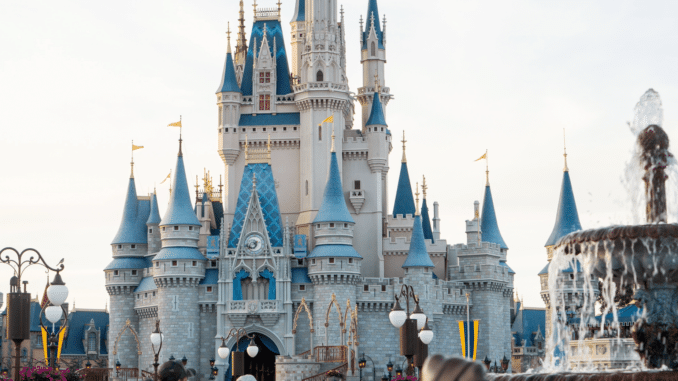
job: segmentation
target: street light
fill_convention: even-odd
[[[91,369],[91,365],[92,365],[90,361],[89,362],[89,358],[85,365],[85,369]]]
[[[160,330],[159,326],[160,322],[159,319],[156,319],[156,325],[154,330],[151,334],[150,338],[154,355],[154,364],[153,362],[154,370],[154,381],[158,381],[158,375],[159,359],[159,355],[162,348],[163,340],[164,337]],[[156,352],[156,347],[158,348]]]
[[[21,343],[25,340],[30,340],[30,294],[26,291],[26,281],[22,292],[20,285],[22,284],[21,277],[26,269],[32,265],[37,264],[57,273],[64,269],[63,260],[59,261],[55,269],[46,264],[45,260],[37,250],[31,248],[25,249],[20,252],[13,248],[9,247],[5,247],[0,252],[0,262],[5,263],[13,269],[14,275],[10,280],[10,292],[7,296],[7,338],[13,341],[15,346],[15,359],[14,380],[20,380],[21,356]],[[16,255],[16,259],[10,259],[9,255],[1,256],[4,251],[11,251]],[[23,255],[27,253],[31,254],[28,259],[23,259]]]
[[[385,373],[381,379],[381,381],[388,381],[390,380],[389,375],[388,377]]]
[[[389,319],[394,327],[400,328],[400,344],[401,354],[407,358],[408,364],[406,371],[408,376],[414,375],[414,368],[415,363],[412,358],[415,358],[417,367],[421,368],[425,359],[428,355],[428,345],[433,338],[433,331],[428,328],[427,321],[428,319],[419,305],[419,299],[416,295],[412,286],[403,284],[400,293],[395,295],[395,301],[394,306],[389,314]],[[399,302],[401,297],[405,297],[407,311],[403,310]],[[415,303],[415,308],[410,316],[410,297]],[[420,340],[416,340],[418,335]]]
[[[231,353],[232,367],[232,376],[237,377],[245,374],[244,363],[244,353],[239,351],[238,342],[244,337],[249,338],[250,342],[246,350],[249,356],[254,359],[258,353],[259,349],[254,342],[254,335],[248,335],[244,328],[231,328],[226,336],[227,337],[221,337],[222,343],[217,352],[221,359],[226,359]],[[226,346],[225,341],[231,337],[235,337],[236,349],[232,353]]]
[[[172,355],[174,354],[172,354],[169,359],[169,361],[175,361],[175,357]]]
[[[389,363],[388,361],[387,366],[389,381],[392,378],[393,364],[389,358]]]
[[[188,360],[185,355],[184,355],[181,361],[183,366],[186,366],[188,361]]]
[[[46,291],[49,301],[51,305],[45,305],[42,309],[39,319],[40,326],[47,335],[48,349],[49,355],[48,357],[49,361],[48,366],[58,370],[57,356],[58,348],[58,338],[60,333],[66,328],[68,321],[66,317],[67,313],[64,303],[68,295],[68,290],[60,275],[58,270],[54,279]],[[43,323],[42,316],[43,312],[48,321],[52,323],[51,333]],[[62,316],[66,319],[55,333],[55,324],[61,320]]]
[[[119,375],[119,371],[121,368],[121,364],[118,359],[117,361],[116,359],[115,369],[116,367],[116,377],[120,376]]]

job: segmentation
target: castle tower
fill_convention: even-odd
[[[113,253],[113,260],[104,270],[106,278],[106,289],[110,297],[110,303],[111,307],[109,332],[111,337],[116,337],[129,320],[132,327],[138,330],[138,318],[134,308],[134,291],[142,279],[142,273],[147,264],[144,258],[148,250],[148,237],[146,231],[146,223],[149,219],[151,200],[147,197],[137,197],[135,182],[133,171],[130,176],[121,224],[118,231],[111,244]],[[113,346],[109,345],[109,367],[114,367],[117,359],[124,367],[137,368],[138,360],[136,342],[131,334],[122,335],[117,346],[117,354],[114,354]]]
[[[330,160],[331,128],[335,128],[339,136],[335,144],[337,152],[343,152],[344,130],[352,127],[352,105],[346,73],[342,66],[344,48],[341,28],[337,20],[337,0],[308,0],[305,5],[305,16],[306,26],[304,50],[301,57],[299,85],[294,86],[295,101],[300,112],[300,164],[299,183],[301,212],[296,223],[298,231],[305,232],[309,230],[310,224],[321,205],[325,184],[321,179],[328,179],[328,165]],[[338,164],[341,171],[342,160]]]
[[[155,190],[151,196],[150,205],[151,207],[148,219],[146,222],[147,229],[147,235],[148,249],[147,253],[150,255],[150,259],[159,251],[161,247],[160,232],[159,225],[161,221],[157,200],[157,196]]]
[[[377,0],[368,0],[368,6],[365,29],[363,31],[363,22],[361,16],[360,27],[361,61],[363,68],[363,86],[358,89],[358,94],[357,98],[362,106],[362,125],[363,131],[366,126],[375,92],[377,87],[381,88],[385,91],[378,93],[385,108],[392,96],[389,92],[389,88],[385,86],[385,71],[384,69],[386,61],[385,47],[386,41],[385,35],[386,21],[385,16],[383,22],[383,31],[379,18]],[[375,85],[375,78],[377,82]]]
[[[322,203],[319,211],[313,222],[313,228],[316,245],[309,257],[308,274],[314,285],[314,296],[313,313],[318,341],[323,342],[327,345],[342,345],[341,339],[342,335],[341,329],[336,322],[324,328],[324,317],[334,294],[340,306],[344,306],[349,298],[353,304],[356,299],[356,285],[360,279],[360,267],[362,256],[352,247],[354,221],[349,212],[344,198],[336,153],[332,146],[329,173]]]
[[[488,174],[485,190],[481,218],[481,224],[480,228],[483,242],[488,242],[498,244],[501,250],[502,256],[501,262],[506,262],[506,256],[508,248],[502,237],[498,226],[489,180],[489,176]]]
[[[245,67],[248,47],[246,38],[245,31],[244,5],[243,0],[240,0],[239,7],[238,32],[237,36],[235,60],[235,70],[237,81],[238,86],[241,85]]]
[[[393,210],[392,216],[402,215],[404,217],[407,215],[415,215],[415,209],[414,201],[407,164],[405,140],[405,134],[403,131],[403,153],[401,163],[401,167]]]
[[[198,285],[205,275],[205,258],[199,251],[197,247],[201,224],[192,207],[185,171],[180,139],[179,151],[172,186],[172,191],[167,210],[159,225],[161,232],[162,248],[153,259],[153,279],[157,287],[158,297],[157,315],[161,322],[164,337],[160,363],[165,362],[172,354],[176,357],[184,355],[199,365],[200,361],[199,329],[200,325],[200,311],[197,301],[199,300]]]
[[[217,97],[218,113],[219,117],[218,122],[218,131],[219,135],[218,144],[219,153],[225,165],[225,176],[228,185],[237,182],[236,172],[234,165],[240,153],[240,130],[238,127],[240,116],[240,108],[242,100],[242,92],[238,84],[231,51],[230,42],[230,29],[229,34],[226,58],[221,81],[216,93]],[[225,210],[232,210],[235,206],[237,194],[232,194],[227,191],[226,197],[223,199]]]
[[[545,244],[548,263],[539,273],[541,288],[541,296],[546,306],[546,339],[550,338],[552,327],[552,305],[549,292],[549,268],[553,253],[553,247],[561,238],[570,233],[582,229],[579,218],[566,159],[567,155],[565,151],[564,156],[564,163],[563,176],[556,219],[553,230]],[[570,315],[579,310],[584,301],[585,287],[583,276],[579,262],[576,260],[574,268],[570,266],[561,272],[557,280],[558,283],[569,284],[564,295],[564,300],[556,301],[557,309],[565,309],[565,313]],[[590,297],[597,298],[598,285],[592,280],[591,282],[595,295]]]
[[[301,56],[304,49],[306,28],[306,12],[305,10],[306,0],[296,0],[295,4],[295,8],[292,19],[290,22],[291,30],[291,40],[292,54],[291,74],[293,78],[299,77],[301,73],[301,64],[302,60]]]

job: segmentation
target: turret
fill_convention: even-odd
[[[253,77],[252,90],[253,99],[258,100],[258,104],[255,104],[255,110],[259,113],[276,113],[276,88],[275,84],[278,82],[277,73],[277,61],[274,54],[277,50],[277,41],[274,35],[269,36],[269,32],[266,21],[263,25],[262,37],[259,41],[255,37],[253,49]],[[281,81],[287,81],[289,78],[280,78]]]
[[[423,194],[423,198],[421,211],[422,227],[425,240],[426,239],[430,239],[434,244],[435,240],[434,239],[429,216],[429,211],[426,200],[428,187],[426,184],[425,176],[423,176],[422,189]]]
[[[228,34],[227,52],[221,82],[216,92],[217,98],[218,112],[219,154],[226,165],[233,165],[239,154],[240,150],[239,144],[240,134],[238,127],[240,116],[240,107],[242,99],[242,93],[238,84],[231,51],[230,40],[230,28]]]
[[[199,294],[197,286],[205,276],[205,258],[200,252],[197,247],[201,224],[192,207],[185,171],[180,139],[179,153],[172,183],[172,191],[167,210],[159,225],[161,232],[162,248],[153,259],[153,279],[158,289],[158,300],[162,301],[158,306],[158,317],[162,322],[173,322],[162,326],[164,337],[161,363],[165,361],[167,356],[180,353],[196,361],[200,359],[199,343],[200,309],[197,303]]]
[[[148,219],[146,222],[147,230],[148,252],[150,254],[154,254],[159,251],[161,246],[160,233],[159,225],[161,221],[157,200],[157,196],[155,190],[151,196],[150,205],[151,207]]]
[[[248,49],[245,31],[244,4],[243,0],[240,0],[239,7],[238,32],[237,37],[235,59],[235,70],[236,74],[237,82],[239,86],[242,84],[242,80],[247,57],[247,53]]]
[[[358,89],[358,99],[362,107],[362,127],[366,127],[374,97],[372,96],[378,86],[385,90],[378,94],[381,98],[382,104],[386,105],[392,96],[389,92],[389,88],[385,87],[385,72],[384,67],[386,62],[385,45],[386,41],[385,36],[385,29],[386,21],[385,16],[383,22],[383,31],[379,18],[377,0],[368,0],[368,7],[365,27],[363,30],[363,20],[361,15],[360,27],[361,61],[363,68],[363,87]]]
[[[299,77],[301,73],[301,67],[302,61],[301,57],[304,47],[306,30],[305,15],[306,11],[305,10],[306,0],[296,0],[295,4],[295,8],[292,19],[290,22],[291,30],[291,42],[292,52],[291,57],[292,61],[291,68],[291,73],[292,77]]]
[[[386,138],[389,133],[385,119],[382,105],[379,99],[378,88],[374,95],[376,101],[372,103],[370,115],[367,121],[365,132],[368,140],[369,154],[368,163],[373,173],[383,171],[388,165],[388,156],[390,144]]]
[[[499,245],[502,253],[502,261],[506,262],[506,253],[508,248],[502,237],[499,229],[494,207],[492,195],[489,182],[489,170],[486,184],[481,217],[481,229],[482,241],[494,243]]]

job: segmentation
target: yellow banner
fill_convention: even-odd
[[[57,362],[60,360],[60,357],[62,349],[63,341],[66,330],[65,326],[60,332],[59,334],[58,343]]]
[[[487,152],[484,154],[479,158],[474,161],[476,161],[483,160],[481,159],[486,159],[487,157]]]
[[[170,179],[171,175],[171,170],[170,172],[167,176],[160,184],[163,184],[166,180]]]
[[[321,124],[324,123],[334,123],[333,116],[332,114],[331,116],[330,116],[321,122]]]
[[[47,336],[47,332],[46,328],[41,326],[42,341],[44,356],[45,358],[45,362],[46,366],[49,362],[48,361],[48,355]]]
[[[132,147],[133,152],[135,150],[136,150],[144,148],[144,146],[137,146],[133,144]]]
[[[182,124],[181,119],[180,121],[173,123],[168,124],[168,127],[182,127]]]
[[[473,354],[473,358],[474,362],[476,360],[478,332],[479,326],[479,322],[478,320],[474,320],[474,337]]]

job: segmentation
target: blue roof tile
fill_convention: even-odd
[[[280,22],[276,20],[266,20],[264,21],[256,21],[253,25],[248,49],[241,87],[242,93],[247,96],[253,94],[252,87],[253,70],[254,62],[254,48],[259,52],[263,38],[263,30],[265,24],[267,29],[267,37],[271,54],[276,60],[276,79],[277,77],[276,92],[277,95],[286,95],[292,93],[290,82],[290,77],[284,39]],[[274,38],[277,51],[273,53],[273,46]]]
[[[151,197],[150,206],[150,211],[148,220],[146,222],[147,225],[155,224],[159,224],[161,222],[161,218],[160,218],[158,205],[157,201],[157,197],[155,193],[153,193]]]
[[[137,287],[134,291],[135,292],[142,292],[155,290],[158,288],[157,287],[152,276],[147,276],[149,277],[143,277],[141,281]]]
[[[148,267],[147,262],[145,258],[137,257],[119,257],[113,259],[106,267],[104,270],[109,270],[132,269],[142,269]]]
[[[425,239],[430,239],[434,243],[432,232],[429,216],[429,210],[427,206],[426,198],[424,198],[421,209],[422,226]]]
[[[280,211],[275,187],[275,183],[270,164],[259,163],[245,165],[243,174],[232,226],[228,243],[228,248],[236,248],[239,241],[252,192],[252,177],[256,174],[257,188],[257,192],[259,196],[259,200],[265,221],[270,241],[273,247],[279,247],[283,246],[283,230]]]
[[[498,244],[501,249],[508,249],[508,248],[501,235],[498,225],[493,202],[490,186],[486,184],[481,219],[481,223],[482,241]]]
[[[275,115],[271,114],[241,114],[239,121],[239,126],[260,126],[283,125],[300,125],[300,113],[279,113]]]
[[[150,211],[150,200],[138,200],[137,197],[134,178],[130,178],[123,213],[122,220],[118,231],[111,244],[147,244],[146,224]]]
[[[387,126],[384,115],[383,111],[382,102],[381,104],[379,93],[375,92],[373,98],[372,106],[370,114],[365,126],[380,125]]]
[[[508,268],[509,274],[515,274],[515,271],[512,270],[506,262],[500,262],[500,265],[504,267]]]
[[[534,346],[535,344],[533,341],[535,334],[535,332],[540,331],[542,336],[544,336],[544,329],[546,322],[546,317],[544,309],[522,309],[523,317],[523,331],[520,339],[525,339],[527,342],[527,346]]]
[[[293,14],[293,17],[291,22],[294,22],[305,21],[305,0],[296,0],[295,3],[295,10]]]
[[[308,257],[309,258],[315,258],[338,257],[343,257],[362,258],[358,252],[350,245],[317,245]]]
[[[414,200],[410,183],[408,170],[406,161],[401,163],[401,169],[396,194],[393,212],[394,217],[399,214],[404,216],[408,214],[413,215],[415,214],[415,209]]]
[[[568,267],[562,270],[561,273],[574,273],[575,271],[573,267],[571,261],[569,264],[568,262]],[[550,262],[537,274],[540,275],[548,274],[549,269],[551,262]],[[577,273],[581,273],[583,271],[580,263],[579,260],[575,260],[576,264],[576,270]]]
[[[568,171],[564,171],[555,225],[551,234],[545,245],[546,246],[551,246],[556,244],[559,239],[572,232],[582,229],[579,219],[576,204]]]
[[[172,192],[167,210],[159,226],[174,225],[186,225],[201,226],[201,225],[194,211],[191,203],[191,199],[187,182],[183,159],[183,155],[180,153],[177,158],[176,168],[174,173],[174,177],[172,181]]]
[[[205,277],[198,283],[201,285],[216,285],[218,282],[218,269],[207,269],[205,272]]]
[[[216,228],[211,229],[210,234],[218,236],[220,233],[222,220],[224,215],[223,205],[221,201],[212,201],[212,207],[216,224]]]
[[[422,226],[421,218],[418,214],[414,220],[414,224],[410,244],[409,251],[406,259],[401,268],[420,267],[428,267],[432,268],[435,267],[427,251]]]
[[[372,14],[374,17],[374,24],[375,30],[378,40],[378,44],[380,49],[384,49],[383,40],[383,34],[380,25],[379,15],[378,11],[377,0],[369,0],[367,13],[366,20],[366,27],[363,33],[363,44],[362,48],[363,50],[367,49],[367,39],[370,33],[370,30],[372,26]]]
[[[231,52],[229,47],[225,62],[221,81],[216,93],[225,92],[233,92],[242,93],[238,85],[235,71]]]
[[[99,348],[100,354],[104,355],[108,354],[106,345],[109,321],[109,314],[104,311],[76,311],[70,313],[69,318],[67,336],[62,347],[62,355],[86,355],[84,345],[86,341],[84,336],[86,325],[93,320],[95,329],[101,330]]]
[[[323,200],[318,213],[314,219],[314,223],[325,222],[344,222],[355,223],[349,212],[345,200],[337,161],[336,152],[331,153],[330,165],[327,182],[325,187]]]
[[[291,283],[296,284],[312,284],[312,282],[308,275],[308,269],[305,267],[299,267],[295,268],[291,268]]]
[[[191,247],[163,247],[153,259],[153,261],[164,260],[176,259],[193,260],[207,260],[200,252],[197,248]]]

